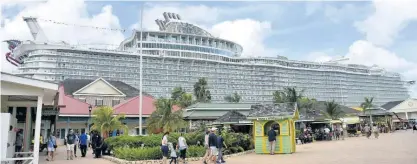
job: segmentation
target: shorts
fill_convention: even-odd
[[[73,151],[75,146],[74,144],[69,144],[65,145],[67,146],[67,151]]]
[[[168,153],[169,151],[168,146],[164,146],[166,145],[162,146],[161,145],[161,149],[163,156],[164,157],[168,157]]]
[[[211,153],[211,155],[215,155],[214,156],[218,155],[218,151],[217,147],[213,146],[210,147]]]
[[[53,147],[48,147],[47,150],[49,152],[54,152],[55,150],[55,148]]]

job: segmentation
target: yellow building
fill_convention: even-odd
[[[299,119],[299,115],[298,111],[296,107],[293,103],[280,103],[282,104],[260,105],[252,105],[251,110],[247,118],[253,121],[253,131],[255,147],[255,152],[258,154],[268,154],[270,149],[268,138],[267,134],[271,127],[275,127],[277,134],[275,146],[275,153],[283,154],[287,154],[292,153],[296,151],[295,130],[295,120]]]

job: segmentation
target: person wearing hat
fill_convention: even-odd
[[[210,150],[210,155],[209,159],[214,163],[216,163],[216,156],[218,155],[217,142],[217,137],[215,133],[217,129],[216,127],[212,127],[211,129],[211,133],[209,135],[208,143]]]

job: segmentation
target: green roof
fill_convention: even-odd
[[[252,104],[254,103],[197,103],[187,108],[187,110],[214,110],[212,109],[221,110],[227,110],[240,109],[245,109],[250,110]]]

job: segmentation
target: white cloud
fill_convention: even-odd
[[[249,19],[244,19],[242,20],[228,21],[217,24],[212,27],[211,31],[213,35],[222,38],[233,41],[243,46],[244,50],[242,56],[272,56],[275,50],[269,49],[263,45],[263,42],[266,37],[271,31],[271,26],[270,22],[260,22],[255,20]]]
[[[103,7],[101,12],[95,15],[89,16],[86,6],[83,0],[73,0],[69,1],[55,0],[50,0],[44,3],[38,3],[27,6],[13,18],[9,19],[5,19],[5,25],[0,30],[0,40],[14,39],[25,40],[33,40],[26,24],[21,17],[26,16],[31,16],[40,18],[50,20],[78,25],[120,29],[119,19],[112,12],[112,6],[108,5]],[[119,31],[99,30],[93,28],[61,25],[50,23],[39,20],[40,25],[46,34],[48,40],[57,42],[60,41],[65,41],[74,44],[114,44],[118,45],[124,38],[123,33]],[[13,66],[7,62],[6,62],[4,57],[1,57],[2,69],[9,71]],[[4,55],[8,51],[6,43],[1,43],[1,48],[0,55]]]
[[[244,12],[259,12],[265,9],[265,5],[246,6],[231,8],[210,7],[203,5],[182,5],[172,3],[174,4],[166,4],[162,5],[148,4],[144,11],[143,28],[150,30],[159,30],[157,25],[155,23],[155,19],[163,19],[162,12],[170,12],[179,14],[185,21],[198,25],[213,34],[214,36],[233,41],[243,46],[244,51],[242,56],[272,56],[277,54],[280,50],[267,48],[264,44],[264,41],[267,36],[272,33],[272,27],[270,22],[266,21],[261,21],[250,19],[239,19],[231,21],[219,21],[222,16],[238,15]],[[130,28],[140,29],[140,24],[136,23]],[[279,15],[279,12],[272,12],[278,15]]]
[[[417,20],[417,11],[416,7],[417,5],[417,1],[411,0],[389,1],[373,0],[374,13],[370,15],[367,19],[355,23],[355,25],[358,29],[358,30],[366,35],[366,39],[376,45],[387,46],[391,45],[394,41],[400,31],[407,26],[410,21]]]
[[[358,40],[352,43],[345,57],[350,58],[346,63],[362,64],[368,66],[377,65],[390,71],[398,72],[402,74],[404,79],[402,80],[417,80],[417,63],[410,61],[391,51],[387,47],[391,45],[395,41],[396,37],[401,31],[404,28],[412,21],[417,20],[417,11],[414,6],[417,6],[417,1],[408,0],[396,1],[382,1],[376,0],[371,4],[374,10],[365,20],[356,22],[354,24],[358,31],[362,32],[365,36],[365,40]],[[324,52],[315,52],[316,58],[319,59],[325,59],[334,58],[328,53]],[[412,97],[417,97],[417,86],[412,86],[410,89]],[[334,13],[336,8],[326,11],[329,16],[338,14]],[[346,11],[353,10],[349,6]],[[342,13],[339,16],[347,15]]]

